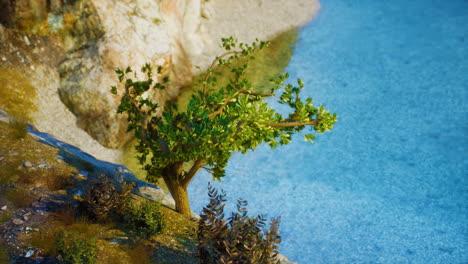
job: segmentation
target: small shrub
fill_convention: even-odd
[[[21,162],[5,162],[7,163],[0,164],[0,185],[5,185],[12,184],[18,181],[20,177],[19,176],[19,172],[18,168],[21,164]]]
[[[12,129],[13,127],[13,133],[10,135],[15,139],[26,138],[28,123],[27,119],[23,118],[15,117],[10,117],[9,120],[9,125]]]
[[[64,202],[64,203],[60,205],[60,207],[55,213],[53,216],[54,220],[64,224],[64,225],[69,226],[76,223],[78,219],[79,220],[83,220],[86,218],[83,218],[79,219],[79,216],[77,211],[77,207],[71,202]]]
[[[90,182],[86,188],[84,194],[84,206],[89,216],[101,222],[108,221],[110,213],[115,213],[119,215],[125,214],[125,207],[128,202],[133,185],[129,184],[123,184],[120,190],[116,187],[116,183],[110,176],[103,174],[95,180]]]
[[[243,200],[237,200],[237,212],[233,213],[228,219],[224,219],[224,209],[226,200],[225,198],[226,194],[222,191],[219,195],[215,188],[209,186],[209,192],[210,202],[207,207],[203,208],[201,217],[199,221],[198,235],[198,249],[201,263],[208,264],[220,263],[247,264],[269,264],[278,263],[277,255],[279,247],[277,246],[281,241],[278,230],[280,219],[276,218],[272,219],[269,230],[265,229],[267,219],[260,215],[254,218],[247,217],[247,201]]]
[[[96,253],[96,237],[80,237],[79,233],[73,232],[60,231],[56,233],[56,250],[58,257],[63,263],[68,264],[91,264],[95,263]]]
[[[135,186],[135,183],[130,183],[124,182],[120,185],[120,189],[118,189],[118,197],[115,202],[114,211],[118,217],[124,217],[127,213],[130,201],[131,201],[131,193]]]
[[[12,203],[16,206],[21,208],[25,208],[31,206],[36,200],[37,198],[38,197],[32,194],[31,195],[31,191],[23,189],[24,188],[14,188],[8,191],[7,191],[4,197],[6,198]]]
[[[10,210],[9,209],[5,209],[7,210],[0,211],[0,224],[4,223],[8,221],[12,218],[12,214]]]
[[[167,224],[165,219],[161,211],[161,204],[151,201],[147,200],[138,205],[130,203],[128,207],[128,213],[127,222],[131,230],[137,234],[141,236],[146,238],[163,232]]]

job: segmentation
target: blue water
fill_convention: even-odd
[[[226,190],[233,203],[237,197],[247,198],[252,214],[263,212],[270,216],[282,215],[281,233],[283,238],[281,253],[302,264],[320,263],[468,263],[468,55],[468,0],[415,0],[411,1],[349,0],[324,0],[319,14],[313,22],[303,28],[292,60],[287,70],[294,78],[301,77],[306,84],[306,94],[338,114],[339,120],[332,132],[323,135],[313,144],[305,144],[300,136],[290,145],[273,151],[264,146],[246,155],[235,154],[229,164],[228,175],[222,183],[216,185]],[[211,177],[207,174],[197,176],[189,188],[193,209],[198,212],[207,202],[206,186]]]

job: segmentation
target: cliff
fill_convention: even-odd
[[[9,74],[0,76],[0,81],[6,85],[18,79],[25,80],[35,89],[36,97],[29,91],[22,91],[32,98],[32,103],[17,108],[29,111],[34,124],[42,131],[48,132],[102,159],[110,161],[119,161],[120,151],[110,149],[119,149],[132,138],[125,133],[126,125],[124,118],[115,115],[117,99],[109,93],[109,87],[116,84],[115,68],[130,66],[137,68],[147,62],[164,66],[171,79],[171,86],[163,93],[153,94],[161,104],[179,95],[181,88],[189,86],[195,76],[203,70],[220,51],[219,42],[221,37],[234,36],[243,42],[250,42],[256,39],[273,39],[281,33],[304,24],[312,18],[319,6],[317,0],[296,0],[292,1],[276,0],[210,0],[135,0],[112,1],[104,0],[49,1],[43,0],[20,0],[14,1],[0,0],[0,7],[3,11],[0,15],[0,71],[10,70]],[[9,86],[14,93],[21,92],[24,86]],[[39,111],[31,111],[35,106]],[[8,110],[8,106],[0,105]]]
[[[223,37],[234,36],[241,42],[252,42],[257,38],[262,40],[287,39],[284,43],[274,45],[273,53],[268,54],[260,63],[276,65],[263,71],[281,71],[287,64],[290,46],[294,41],[283,33],[309,22],[319,7],[317,0],[235,0],[123,0],[119,1],[99,0],[0,0],[0,84],[0,106],[12,115],[27,118],[41,131],[52,134],[61,140],[75,146],[100,159],[113,162],[120,162],[122,153],[121,148],[132,139],[126,132],[126,123],[124,118],[115,114],[118,101],[109,91],[111,86],[117,84],[114,68],[130,66],[137,68],[148,62],[154,65],[162,65],[172,81],[166,91],[153,94],[162,106],[165,101],[178,97],[183,89],[190,89],[193,79],[210,64],[214,57],[222,52],[218,41]]]

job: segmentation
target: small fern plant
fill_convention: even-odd
[[[281,241],[279,234],[279,229],[280,217],[272,219],[268,231],[266,228],[267,219],[261,215],[254,217],[248,217],[247,201],[241,199],[237,201],[237,212],[233,212],[229,218],[225,219],[224,209],[226,200],[224,191],[219,192],[209,184],[208,193],[210,200],[209,204],[203,209],[199,223],[197,236],[198,238],[198,248],[200,259],[202,264],[225,264],[229,263],[234,264],[267,264],[280,263],[277,257],[279,247],[277,246]]]
[[[128,212],[127,223],[131,230],[136,234],[142,237],[147,238],[158,234],[163,233],[167,226],[167,222],[161,210],[161,204],[150,200],[147,200],[139,204],[130,203],[128,208]]]

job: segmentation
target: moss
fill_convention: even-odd
[[[0,67],[0,81],[2,84],[2,89],[0,89],[0,106],[10,114],[14,116],[23,117],[28,118],[32,112],[37,111],[37,107],[34,103],[36,96],[36,89],[30,83],[24,74],[24,73],[16,70],[3,67]]]
[[[1,224],[8,221],[12,218],[12,214],[10,210],[8,209],[0,211],[0,224]],[[1,256],[0,258],[1,259]],[[1,264],[1,261],[0,262]]]
[[[152,21],[154,24],[158,25],[163,22],[162,21],[162,20],[158,18],[154,18]]]
[[[6,264],[10,263],[10,262],[7,251],[1,246],[0,247],[0,264]]]
[[[249,62],[249,67],[244,77],[253,83],[251,84],[259,91],[269,92],[272,87],[269,81],[272,78],[284,72],[291,59],[293,52],[294,46],[297,42],[298,30],[295,29],[283,32],[271,41],[269,47],[258,52],[254,60]],[[223,76],[230,76],[229,72],[232,67],[226,67],[220,71]],[[247,62],[244,60],[240,60],[233,65],[238,67]],[[220,84],[226,83],[230,80],[225,79]]]
[[[293,53],[294,47],[297,42],[297,37],[299,32],[296,28],[282,33],[270,41],[270,46],[267,48],[260,51],[255,55],[255,59],[249,62],[249,67],[244,76],[247,79],[252,83],[252,87],[258,92],[264,92],[268,93],[272,87],[269,81],[272,77],[275,77],[284,72],[290,60]],[[224,66],[218,67],[214,70],[219,72],[221,74],[217,78],[217,86],[221,87],[227,85],[232,75],[230,72],[233,67],[239,67],[246,63],[246,59],[241,59],[228,66]],[[176,102],[180,107],[180,109],[184,109],[190,99],[195,87],[198,83],[200,79],[204,77],[204,73],[194,78],[194,81],[191,86],[184,87]]]
[[[194,263],[198,264],[199,262],[196,252],[196,233],[197,223],[190,220],[170,209],[163,207],[162,212],[169,224],[168,225],[166,230],[163,234],[152,238],[154,245],[154,255],[155,263],[165,264],[180,263],[189,264]]]
[[[26,74],[21,71],[0,66],[0,83],[2,86],[0,90],[0,107],[6,111],[11,115],[16,117],[30,119],[33,112],[37,111],[37,107],[35,103],[37,93],[35,87],[31,85]]]
[[[139,162],[136,158],[138,152],[134,149],[137,144],[137,140],[135,139],[128,143],[124,146],[123,151],[122,164],[126,166],[133,173],[134,173],[137,178],[144,180],[146,177],[146,172],[139,163]]]

